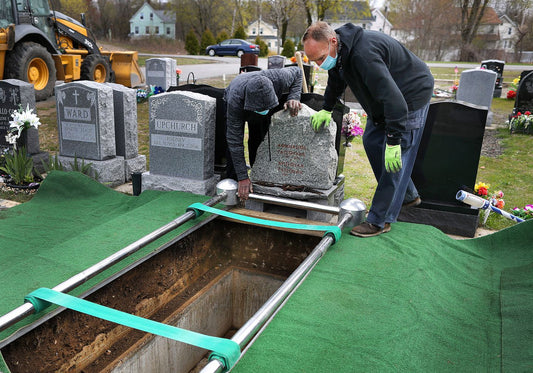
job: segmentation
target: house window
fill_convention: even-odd
[[[252,30],[252,34],[255,35],[256,34],[256,30],[254,27]]]
[[[166,34],[169,35],[170,35],[170,27],[167,27],[166,30]]]
[[[153,21],[153,13],[150,13],[150,20]]]
[[[508,35],[511,35],[512,31],[511,27],[509,27],[508,30]]]
[[[135,26],[135,34],[139,34],[139,27],[137,26]]]
[[[272,47],[271,42],[268,42],[268,47],[271,48]]]
[[[145,29],[145,34],[150,34],[150,31],[149,26],[146,26]]]
[[[140,13],[140,19],[143,20],[144,18],[144,17],[143,13]]]
[[[157,34],[158,36],[159,32],[159,26],[155,26],[155,34]]]
[[[260,35],[263,35],[263,28],[260,28],[260,32],[259,30]]]

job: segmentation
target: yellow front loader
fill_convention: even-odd
[[[144,77],[137,63],[138,56],[136,51],[104,51],[100,49],[83,24],[59,12],[51,10],[47,0],[0,0],[0,79],[17,79],[29,82],[34,85],[37,102],[52,96],[56,80],[68,82],[79,80],[89,80],[99,82],[114,82],[130,87],[140,86],[145,83]]]

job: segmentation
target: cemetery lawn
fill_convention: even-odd
[[[492,108],[494,115],[493,127],[498,129],[487,129],[486,141],[490,141],[489,150],[482,151],[477,181],[481,181],[490,184],[490,192],[501,190],[505,193],[504,199],[506,203],[504,210],[508,211],[514,207],[523,207],[527,204],[533,203],[533,175],[531,167],[533,136],[516,134],[510,135],[505,122],[513,107],[514,101],[503,99],[493,99]],[[352,146],[347,149],[343,174],[346,176],[345,197],[353,197],[362,200],[366,205],[370,206],[376,183],[364,150],[360,137],[353,141]],[[59,152],[56,118],[55,99],[51,99],[37,103],[37,112],[42,124],[39,130],[41,150],[49,152],[52,157]],[[149,163],[149,133],[148,102],[138,104],[138,119],[139,153],[145,155]],[[515,224],[497,214],[491,213],[486,224],[487,228],[497,230]],[[25,202],[31,199],[33,195],[17,194],[0,190],[0,198],[20,202]],[[199,79],[197,84],[206,84],[222,88],[224,83],[221,79]]]

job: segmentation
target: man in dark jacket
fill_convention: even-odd
[[[304,50],[309,59],[328,71],[328,81],[325,93],[324,108],[312,117],[312,125],[315,131],[328,124],[335,101],[342,93],[348,85],[368,115],[363,141],[366,153],[378,183],[366,221],[352,229],[351,234],[363,237],[373,236],[390,231],[390,223],[395,222],[403,205],[415,206],[421,202],[419,195],[410,177],[422,135],[433,89],[434,80],[427,65],[397,41],[381,32],[365,30],[352,24],[346,24],[335,30],[325,22],[316,22],[309,27],[303,37]]]
[[[226,131],[228,148],[236,177],[238,181],[238,196],[247,200],[249,192],[253,192],[251,182],[249,178],[244,153],[244,124],[255,116],[267,116],[271,110],[277,107],[283,94],[288,93],[287,100],[284,105],[284,109],[289,109],[292,116],[296,116],[301,106],[300,101],[302,86],[302,71],[297,67],[289,67],[285,68],[265,70],[241,74],[233,79],[225,91],[225,97],[227,112],[227,127]],[[249,121],[249,149],[251,137],[261,137],[260,142],[265,133],[253,127]],[[249,159],[252,165],[254,159]]]

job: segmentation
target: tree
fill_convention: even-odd
[[[243,26],[241,24],[236,30],[233,36],[233,38],[240,39],[246,39],[247,37],[246,33]]]
[[[197,37],[195,33],[192,29],[190,29],[186,37],[185,42],[185,48],[187,52],[191,55],[198,55],[200,52],[200,45],[198,41]]]
[[[287,31],[289,23],[297,9],[296,3],[292,0],[269,0],[270,12],[270,18],[272,19],[279,31],[279,37],[282,45],[284,43],[287,35]]]
[[[323,20],[327,11],[327,10],[336,8],[340,4],[341,0],[300,0],[306,14],[307,21],[308,27],[312,23],[317,20]]]
[[[475,58],[472,52],[472,42],[477,35],[477,31],[489,0],[456,0],[461,9],[460,28],[461,43],[460,48],[460,61],[470,61]]]
[[[268,56],[269,50],[268,46],[258,35],[255,40],[255,44],[257,44],[260,48],[260,50],[259,57],[263,57]]]
[[[81,13],[87,13],[89,6],[85,0],[61,0],[60,4],[61,8],[61,12],[73,18],[79,21]]]

